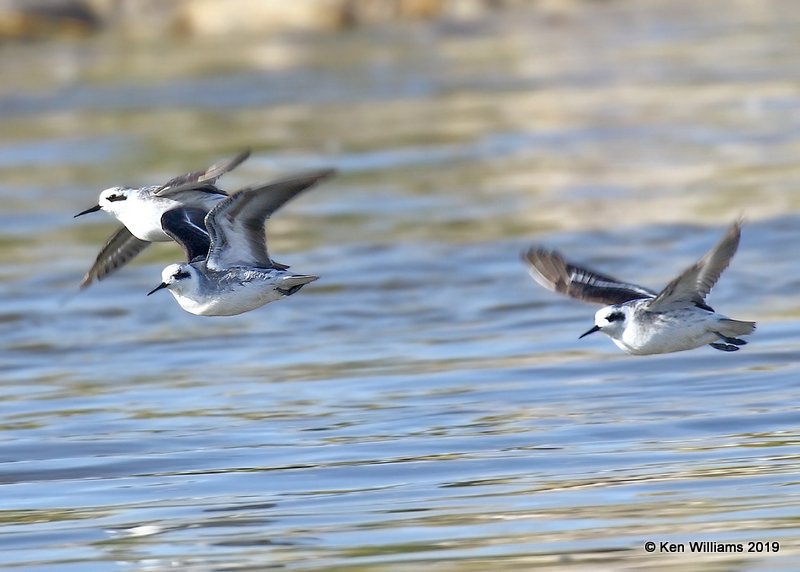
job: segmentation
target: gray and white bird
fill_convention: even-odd
[[[286,272],[288,267],[275,263],[268,254],[265,229],[265,221],[283,205],[296,196],[334,173],[334,169],[323,169],[295,176],[257,187],[243,189],[222,200],[205,216],[203,229],[196,222],[197,212],[183,208],[165,212],[161,221],[164,230],[183,246],[188,262],[168,265],[162,272],[162,282],[147,295],[167,288],[182,308],[193,314],[207,316],[227,316],[241,314],[295,293],[305,285],[319,278],[313,275],[299,275]]]
[[[522,257],[535,281],[547,289],[584,301],[607,305],[596,313],[594,326],[580,337],[599,331],[609,336],[615,344],[629,354],[644,355],[682,351],[696,348],[707,344],[721,351],[735,351],[748,342],[738,337],[750,334],[755,330],[756,322],[734,320],[717,313],[705,303],[705,298],[729,264],[738,247],[741,231],[741,221],[736,221],[729,229],[723,239],[695,264],[685,270],[659,293],[567,262],[558,252],[535,248],[523,253]]]
[[[118,186],[103,190],[99,196],[98,204],[79,213],[75,217],[102,210],[117,218],[123,225],[111,235],[99,252],[92,266],[80,283],[80,289],[85,288],[96,280],[100,281],[129,262],[153,242],[161,242],[173,240],[161,227],[161,218],[165,211],[181,207],[191,207],[197,223],[202,225],[203,217],[215,205],[229,195],[214,184],[223,175],[236,167],[249,157],[251,151],[244,151],[234,157],[217,162],[204,170],[187,173],[176,177],[161,185],[151,185],[137,188]]]

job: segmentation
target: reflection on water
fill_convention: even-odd
[[[686,3],[583,3],[554,20],[537,13],[512,13],[472,25],[436,24],[279,39],[133,45],[108,38],[74,43],[10,45],[1,104],[0,165],[3,175],[0,247],[3,404],[1,565],[56,570],[160,569],[224,570],[278,567],[299,570],[477,570],[581,569],[772,570],[797,568],[797,335],[799,270],[788,248],[798,241],[796,17],[785,2],[739,2],[725,13]],[[144,297],[180,249],[158,244],[130,266],[80,296],[73,291],[113,224],[101,216],[70,219],[113,183],[155,183],[250,146],[255,156],[223,180],[228,189],[315,165],[337,165],[343,174],[291,204],[270,224],[271,249],[296,270],[323,277],[294,297],[240,317],[211,319],[184,314],[168,295]],[[558,248],[581,261],[657,289],[716,242],[722,230],[740,213],[747,216],[740,251],[709,300],[721,311],[760,323],[749,345],[731,356],[710,349],[641,359],[623,355],[605,338],[577,340],[595,309],[542,291],[528,279],[517,253],[534,241]],[[780,542],[780,553],[648,554],[647,541]]]

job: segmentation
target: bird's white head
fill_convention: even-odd
[[[112,187],[102,191],[99,196],[98,204],[99,208],[111,214],[116,216],[128,206],[127,200],[135,197],[138,189],[122,187]]]
[[[102,210],[116,216],[125,208],[126,201],[134,195],[139,190],[125,187],[112,187],[101,191],[97,204],[75,215],[76,218],[80,216]]]
[[[611,305],[603,308],[596,312],[595,317],[595,326],[580,336],[582,338],[594,332],[600,331],[612,338],[617,339],[621,338],[623,332],[627,324],[631,311],[631,307],[626,305]]]
[[[187,263],[172,264],[164,268],[162,272],[162,283],[148,293],[148,296],[159,290],[166,288],[170,290],[174,295],[178,295],[191,292],[197,288],[199,275],[197,269]]]
[[[112,187],[101,192],[97,204],[75,215],[75,218],[90,213],[95,213],[101,209],[115,216],[123,209],[120,205],[125,203],[137,190],[124,187]]]

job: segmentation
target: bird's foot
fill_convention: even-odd
[[[740,349],[737,345],[725,343],[716,342],[708,344],[713,348],[721,351],[730,352],[737,351]],[[740,341],[742,340],[737,340]]]

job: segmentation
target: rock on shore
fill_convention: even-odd
[[[445,17],[462,18],[478,17],[488,11],[532,4],[525,0],[168,0],[0,0],[0,39],[26,39],[59,36],[89,35],[106,31],[135,37],[165,34],[205,35],[254,34],[298,30],[322,30],[396,21]]]

